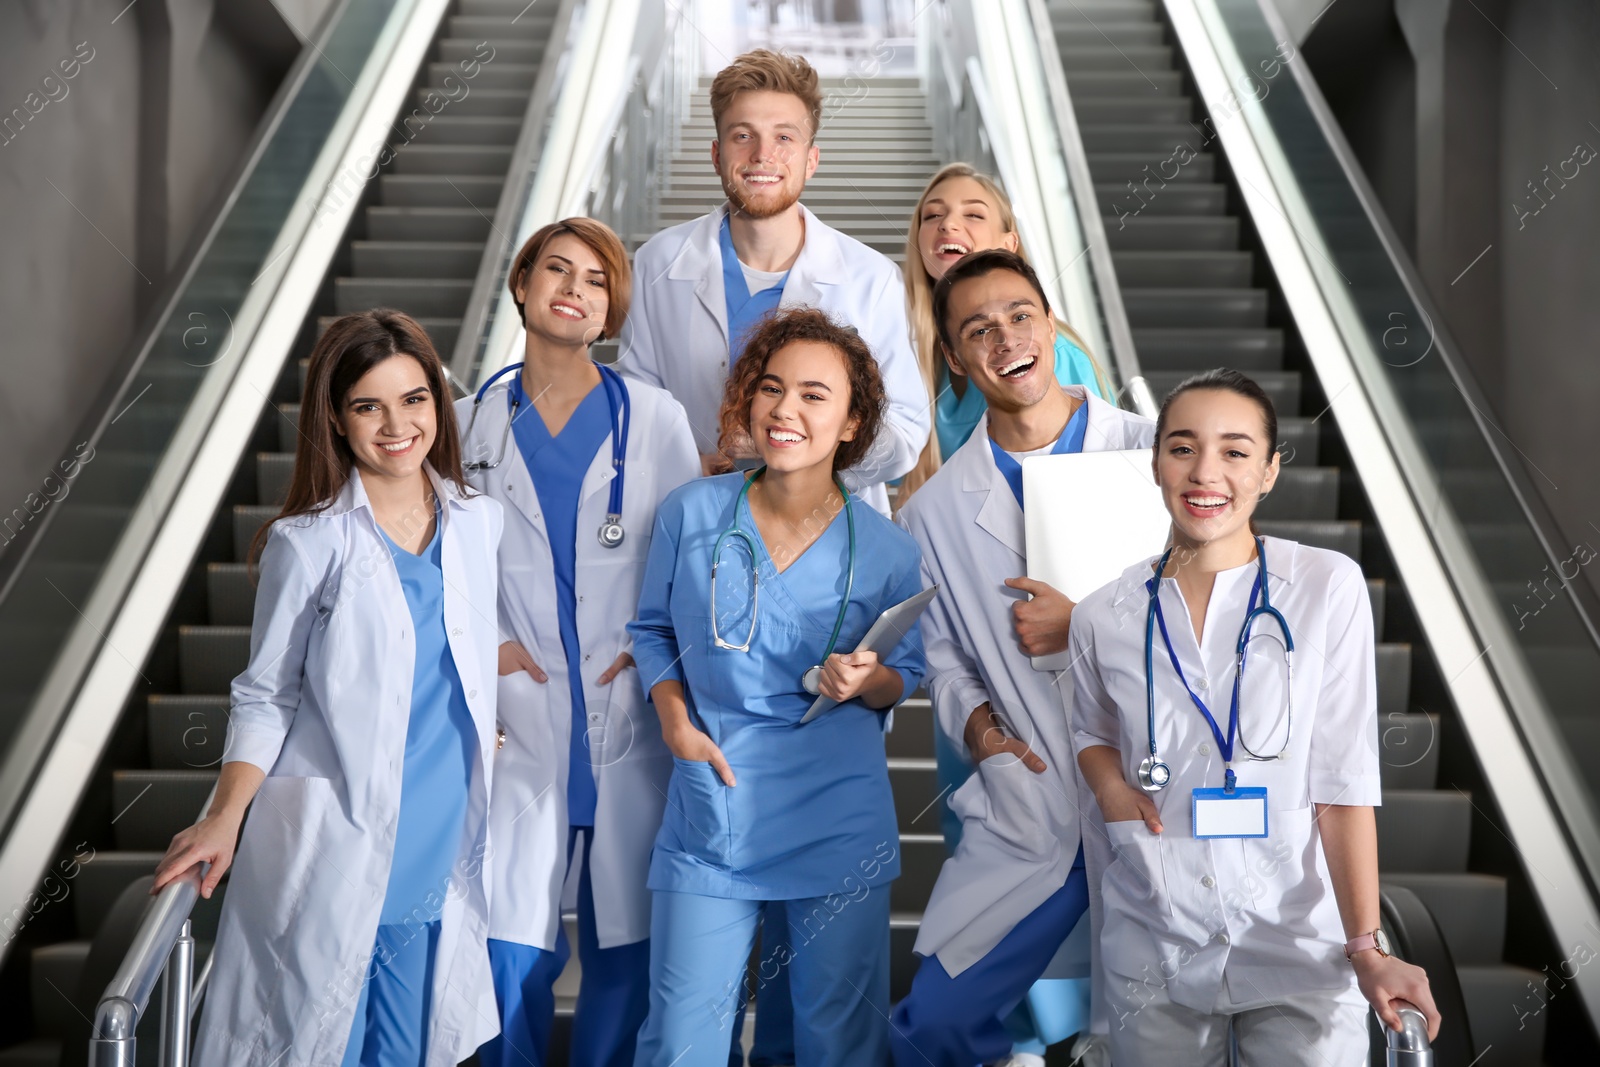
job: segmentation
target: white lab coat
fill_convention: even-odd
[[[1002,585],[1006,579],[1026,575],[1024,515],[991,453],[985,414],[966,443],[906,504],[899,517],[922,549],[924,584],[942,587],[922,622],[928,661],[928,686],[938,723],[959,753],[967,754],[963,730],[972,711],[987,701],[1048,765],[1041,775],[1004,756],[988,759],[948,800],[963,824],[961,844],[943,866],[923,916],[915,951],[924,956],[936,955],[949,974],[957,975],[989,953],[1012,928],[1064,885],[1080,844],[1079,808],[1088,797],[1080,788],[1063,694],[1056,673],[1036,671],[1017,645],[1011,609],[1025,595]],[[1149,447],[1154,429],[1150,419],[1118,409],[1074,385],[1066,390],[1089,405],[1084,452]],[[1057,959],[1050,976],[1087,975],[1087,959]],[[1083,521],[1094,521],[1092,504]]]
[[[415,637],[405,594],[359,477],[355,472],[328,509],[275,523],[261,561],[248,668],[234,680],[224,762],[248,761],[267,773],[245,823],[224,904],[195,1058],[197,1065],[337,1065],[352,1031],[356,1003],[369,967],[393,858],[413,676]],[[445,621],[448,641],[478,735],[464,839],[443,901],[434,894],[414,916],[416,926],[440,920],[426,1062],[431,1067],[453,1066],[496,1033],[498,1020],[487,954],[487,806],[495,739],[496,573],[492,563],[502,524],[500,505],[482,496],[465,497],[425,466],[440,499]]]
[[[712,213],[658,233],[635,253],[633,300],[617,367],[624,375],[666,389],[684,405],[699,451],[715,452],[719,433],[719,417],[729,365],[728,327],[719,231],[729,206],[725,203]],[[900,271],[884,255],[829,227],[802,205],[806,241],[785,282],[781,307],[814,306],[858,330],[879,362],[889,403],[885,423],[868,457],[844,475],[845,484],[884,514],[888,514],[887,494],[881,483],[907,474],[920,455],[931,430],[930,403],[911,342]]]
[[[659,502],[701,469],[682,406],[658,388],[629,381],[631,408],[623,500],[624,543],[612,550],[601,546],[596,535],[607,513],[613,469],[611,434],[603,440],[584,476],[576,528],[577,627],[583,656],[585,701],[598,798],[590,862],[599,946],[607,949],[649,937],[650,895],[646,887],[651,845],[660,826],[672,761],[636,670],[624,670],[606,687],[595,681],[632,642],[625,625],[634,618]],[[493,462],[505,442],[503,461],[493,469],[467,471],[470,483],[505,506],[506,531],[499,544],[501,639],[520,642],[549,677],[539,685],[522,670],[500,678],[499,712],[507,743],[497,754],[490,831],[496,852],[490,937],[550,950],[555,947],[568,860],[567,784],[572,718],[571,690],[559,626],[550,543],[532,477],[513,436],[506,438],[509,382],[503,380],[488,389],[474,419],[473,398],[456,402],[466,461]],[[540,417],[525,408],[519,417]]]
[[[1173,780],[1154,796],[1165,831],[1153,836],[1141,822],[1112,822],[1106,828],[1116,855],[1103,872],[1104,925],[1100,953],[1107,983],[1143,982],[1149,993],[1201,1013],[1244,1011],[1300,994],[1321,993],[1344,1004],[1361,1001],[1352,969],[1343,957],[1344,934],[1314,817],[1314,804],[1375,805],[1380,803],[1373,624],[1363,575],[1357,563],[1338,553],[1265,537],[1271,602],[1288,620],[1295,643],[1293,721],[1286,758],[1249,763],[1242,748],[1234,753],[1238,783],[1268,789],[1269,837],[1260,839],[1195,839],[1192,835],[1191,790],[1223,785],[1224,768],[1213,735],[1173,671],[1158,629],[1155,639],[1156,742]],[[1138,765],[1148,753],[1144,626],[1154,557],[1087,597],[1075,610],[1070,640],[1075,748],[1110,745],[1122,754],[1125,781],[1136,787]],[[1225,730],[1235,674],[1236,644],[1257,570],[1255,561],[1217,575],[1199,647],[1175,578],[1163,580],[1160,595],[1166,625],[1186,677]],[[1284,743],[1285,701],[1281,647],[1270,643],[1260,659],[1252,651],[1243,689],[1240,728],[1253,750],[1271,756]],[[1279,628],[1262,617],[1253,631],[1275,640]]]

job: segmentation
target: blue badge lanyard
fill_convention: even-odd
[[[608,366],[595,363],[607,400],[611,432],[613,477],[609,492],[607,514],[597,534],[600,544],[607,548],[618,548],[626,538],[621,521],[624,490],[627,443],[631,421],[631,398],[625,382],[617,372]],[[511,379],[508,390],[508,429],[526,399],[519,374]],[[520,371],[524,364],[518,363],[505,368],[496,374],[495,378],[510,371]]]
[[[1049,454],[1053,455],[1077,453],[1082,452],[1086,435],[1088,404],[1082,403],[1070,418]],[[990,437],[989,442],[996,466],[1009,485],[1020,507],[1024,507],[1024,499],[1021,463]]]
[[[730,216],[723,216],[719,232],[727,319],[730,365],[737,360],[742,353],[746,336],[761,317],[779,305],[790,273],[786,271],[778,283],[753,295],[749,291],[742,266],[732,241]]]
[[[1205,719],[1222,757],[1222,765],[1225,769],[1222,775],[1222,789],[1232,792],[1238,783],[1234,773],[1234,738],[1238,733],[1238,696],[1245,666],[1241,660],[1234,678],[1234,695],[1227,711],[1227,735],[1222,734],[1222,728],[1216,724],[1216,718],[1190,685],[1178,660],[1178,654],[1173,649],[1173,642],[1166,632],[1166,616],[1162,612],[1162,600],[1158,586],[1162,580],[1162,573],[1166,568],[1166,558],[1163,554],[1161,568],[1150,581],[1150,601],[1155,614],[1155,621],[1162,632],[1162,642],[1166,647],[1166,654],[1173,662],[1173,669],[1189,697]],[[1246,625],[1256,611],[1256,597],[1261,593],[1262,575],[1267,572],[1262,569],[1250,589],[1250,605],[1245,610]],[[1155,681],[1153,676],[1148,682],[1154,689]]]

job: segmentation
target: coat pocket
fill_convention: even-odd
[[[1151,832],[1142,820],[1107,822],[1105,826],[1114,857],[1105,875],[1106,888],[1113,888],[1127,902],[1155,914],[1166,915],[1171,914],[1171,905],[1166,883],[1162,853],[1162,837]]]
[[[227,904],[249,918],[249,925],[270,939],[286,933],[294,922],[316,864],[324,862],[328,842],[323,840],[327,813],[336,800],[332,782],[327,778],[270,776],[263,781],[251,806],[231,873]]]
[[[727,866],[730,861],[732,842],[728,789],[709,762],[691,761],[674,757],[674,769],[669,785],[669,800],[665,820],[677,828],[677,836],[688,853],[718,866]]]

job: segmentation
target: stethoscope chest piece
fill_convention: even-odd
[[[806,670],[802,676],[802,684],[805,691],[814,696],[820,694],[820,682],[823,669],[821,665],[814,665]]]
[[[1158,792],[1170,782],[1171,772],[1169,766],[1153,755],[1145,758],[1141,763],[1138,770],[1138,775],[1141,788],[1147,792]]]
[[[608,514],[604,523],[598,529],[598,542],[605,548],[614,549],[620,546],[625,540],[625,531],[620,521],[621,515]]]

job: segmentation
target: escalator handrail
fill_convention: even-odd
[[[1279,40],[1290,39],[1271,5],[1257,0],[1164,0],[1168,16],[1202,100],[1227,102],[1226,114],[1212,114],[1214,126],[1260,239],[1335,420],[1420,624],[1492,794],[1503,799],[1504,832],[1522,854],[1539,856],[1539,870],[1528,879],[1557,943],[1579,943],[1600,925],[1600,834],[1580,777],[1516,643],[1488,596],[1488,583],[1452,509],[1446,508],[1409,416],[1387,381],[1348,287],[1318,276],[1333,261],[1260,98],[1236,95],[1230,86],[1251,72],[1237,53],[1223,4],[1239,19],[1258,17]],[[1580,971],[1575,981],[1590,1020],[1600,1026],[1600,973]],[[1347,147],[1334,157],[1353,186],[1362,184]],[[1294,84],[1307,100],[1321,101],[1314,82],[1299,79]],[[1315,132],[1342,146],[1336,127],[1324,124]],[[1368,198],[1367,219],[1381,218],[1382,211]],[[1391,260],[1407,258],[1390,246]]]
[[[1045,0],[1025,0],[1055,122],[1057,134],[1100,307],[1111,356],[1119,381],[1128,394],[1136,411],[1152,419],[1159,408],[1142,370],[1115,269],[1114,262],[1063,65]]]
[[[398,0],[384,8],[372,45],[272,244],[272,255],[250,288],[233,322],[235,356],[212,365],[181,417],[132,520],[120,536],[81,616],[12,744],[0,757],[0,778],[8,791],[0,808],[0,898],[26,899],[31,885],[49,861],[108,740],[172,606],[309,311],[361,197],[327,198],[335,178],[369,173],[373,145],[388,143],[393,115],[400,112],[450,0]]]
[[[1432,1043],[1427,1040],[1425,1022],[1422,1030],[1421,1047],[1432,1052],[1436,1067],[1468,1067],[1476,1052],[1471,1033],[1470,1020],[1452,954],[1428,907],[1412,889],[1393,883],[1380,883],[1380,912],[1382,925],[1397,957],[1422,968],[1427,973],[1430,991],[1441,1017],[1439,1037]],[[1397,1040],[1415,1036],[1388,1030],[1385,1036],[1391,1048],[1396,1048]]]
[[[448,366],[455,381],[465,390],[474,383],[487,339],[490,314],[509,273],[512,260],[526,235],[516,231],[543,153],[554,106],[567,68],[560,60],[573,46],[573,35],[582,23],[583,0],[561,0],[515,145],[475,281]]]

